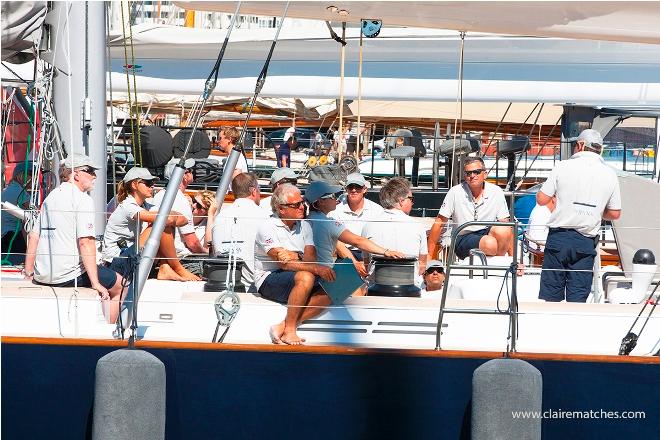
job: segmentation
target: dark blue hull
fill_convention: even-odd
[[[220,349],[166,348],[153,344],[142,346],[165,363],[167,378],[167,439],[278,439],[283,438],[332,439],[391,439],[470,438],[470,406],[472,374],[475,368],[497,354],[478,354],[474,357],[428,352],[361,351],[358,355],[342,351],[305,349],[301,352],[279,351],[261,345],[262,350],[233,346]],[[99,358],[119,347],[21,343],[4,339],[2,346],[2,439],[91,439],[95,365]],[[543,373],[543,410],[645,411],[644,419],[545,419],[542,425],[544,439],[578,438],[582,439],[657,438],[660,431],[660,379],[658,358],[649,359],[647,363],[627,363],[585,360],[578,361],[554,360],[528,360]]]

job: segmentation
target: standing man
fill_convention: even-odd
[[[329,213],[327,217],[342,221],[348,230],[356,235],[362,235],[362,230],[367,223],[377,218],[383,213],[383,209],[380,205],[364,197],[367,192],[367,183],[364,177],[359,173],[353,173],[347,176],[345,191],[345,195],[340,198],[340,201],[335,210]],[[348,248],[357,260],[362,261],[362,251],[349,244]]]
[[[177,212],[184,216],[187,220],[186,224],[177,228],[175,235],[175,248],[179,257],[185,256],[194,253],[204,253],[208,254],[209,249],[201,243],[195,232],[192,208],[191,204],[185,195],[185,191],[189,185],[193,182],[194,178],[192,170],[195,164],[195,159],[186,159],[185,164],[185,172],[175,198],[172,210]],[[163,189],[156,194],[153,199],[151,211],[158,211],[163,200],[166,191]],[[175,158],[168,163],[165,169],[165,178],[169,180],[175,167],[179,160]]]
[[[93,189],[98,168],[88,156],[74,153],[68,156],[60,168],[60,179],[62,183],[47,196],[43,203],[33,230],[29,233],[25,265],[23,275],[37,283],[57,287],[90,287],[97,291],[102,301],[110,301],[108,321],[113,323],[117,320],[122,293],[123,277],[105,266],[96,264],[95,217],[93,200],[88,193]]]
[[[468,157],[464,163],[465,181],[451,188],[448,192],[442,204],[437,217],[431,229],[428,239],[428,246],[432,258],[437,257],[439,248],[438,244],[448,220],[451,219],[453,224],[460,225],[470,221],[496,221],[505,222],[509,221],[509,212],[502,189],[498,186],[485,181],[487,173],[483,159],[479,157]],[[460,233],[455,244],[455,252],[459,259],[467,258],[471,249],[477,248],[481,250],[488,256],[503,255],[508,253],[513,256],[513,236],[511,227],[505,226],[474,226],[463,229]]]
[[[220,135],[218,144],[221,150],[228,155],[229,155],[240,139],[240,133],[238,129],[234,127],[224,126],[220,131],[219,135]],[[232,174],[232,179],[242,172],[248,172],[248,165],[247,160],[244,154],[241,155]]]
[[[548,301],[586,302],[591,290],[595,252],[602,220],[617,220],[621,214],[621,204],[619,184],[615,171],[606,165],[600,154],[602,150],[603,140],[599,132],[591,128],[581,132],[576,141],[575,154],[569,159],[558,163],[536,196],[538,205],[548,205],[556,196],[556,207],[549,219],[549,230],[546,242],[539,298]]]

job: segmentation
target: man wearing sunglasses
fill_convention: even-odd
[[[352,173],[347,176],[345,189],[345,193],[340,199],[336,209],[328,214],[328,217],[342,221],[347,229],[355,235],[361,235],[365,224],[379,217],[383,212],[383,208],[378,204],[364,197],[367,192],[367,183],[364,177],[359,173]],[[362,261],[362,251],[349,244],[348,248],[357,260]]]
[[[97,291],[101,300],[109,303],[106,319],[112,323],[116,321],[119,311],[123,277],[105,266],[96,264],[95,216],[93,200],[88,193],[93,189],[98,168],[88,156],[74,153],[67,157],[60,167],[60,185],[48,194],[42,205],[37,221],[28,236],[28,244],[23,275],[28,279],[33,279],[35,283],[59,287],[90,287]]]
[[[509,212],[502,189],[496,185],[486,182],[487,173],[482,157],[468,157],[464,163],[464,171],[465,181],[451,188],[448,192],[442,204],[437,217],[431,229],[428,239],[430,254],[434,257],[438,256],[440,238],[443,234],[445,226],[450,219],[452,224],[460,225],[470,221],[496,221],[505,222],[509,221]],[[480,249],[488,256],[512,254],[513,248],[512,228],[503,226],[475,226],[464,228],[460,233],[455,244],[455,251],[458,258],[463,259],[467,257],[471,249]]]
[[[191,204],[185,194],[187,187],[193,182],[194,177],[192,170],[195,165],[195,159],[186,159],[184,164],[185,172],[175,198],[172,210],[184,216],[187,220],[186,225],[177,227],[174,242],[177,254],[180,257],[188,255],[192,253],[202,254],[208,254],[209,249],[201,243],[195,232],[194,222],[192,208]],[[163,189],[156,194],[153,199],[151,211],[158,211],[165,195],[165,190]],[[164,176],[168,181],[171,177],[176,165],[180,159],[174,158],[166,165]]]
[[[437,260],[432,260],[427,264],[427,268],[423,275],[424,283],[422,287],[421,296],[423,298],[441,298],[442,289],[444,284],[445,276],[443,264]]]
[[[277,187],[271,201],[274,214],[261,224],[257,232],[255,243],[255,282],[258,292],[266,299],[288,305],[285,320],[270,327],[270,336],[273,343],[278,344],[301,345],[305,341],[297,335],[297,324],[321,313],[325,307],[331,303],[330,298],[326,295],[317,279],[319,277],[327,281],[334,281],[335,273],[332,268],[318,264],[312,230],[309,224],[303,221],[305,209],[305,203],[299,189],[290,184],[284,184]]]
[[[556,197],[556,207],[548,221],[549,230],[544,251],[544,257],[539,296],[542,300],[556,302],[565,300],[569,302],[585,302],[591,292],[593,276],[592,272],[602,220],[618,220],[621,215],[621,201],[619,184],[615,171],[606,165],[601,155],[603,139],[598,131],[591,129],[581,131],[576,141],[575,152],[568,160],[559,162],[536,196],[537,202],[540,206],[551,204]]]

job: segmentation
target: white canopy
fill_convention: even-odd
[[[660,104],[660,49],[656,45],[552,38],[508,37],[468,33],[465,45],[463,100],[480,102],[534,102],[591,104],[613,106],[631,105],[654,106]],[[454,31],[393,28],[385,27],[377,38],[364,40],[363,99],[379,100],[452,101],[457,99],[460,39]],[[133,29],[135,59],[125,60],[122,39],[115,36],[111,43],[113,87],[116,91],[126,91],[125,65],[134,65],[139,92],[199,95],[216,58],[227,30],[206,30],[163,26],[145,25]],[[261,96],[336,99],[339,95],[339,44],[329,38],[324,22],[303,32],[284,23]],[[249,96],[253,94],[257,75],[261,69],[275,32],[271,29],[234,29],[220,71],[220,77],[215,94],[226,96]],[[345,98],[357,99],[358,46],[359,28],[348,29],[346,64]]]

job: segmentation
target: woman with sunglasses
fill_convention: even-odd
[[[360,275],[365,278],[368,274],[363,262],[356,260],[351,252],[343,243],[351,245],[363,251],[392,258],[402,258],[406,256],[402,253],[397,251],[386,249],[361,236],[354,234],[340,221],[327,217],[327,214],[333,211],[338,203],[336,194],[342,191],[342,187],[330,185],[323,181],[315,181],[308,186],[305,193],[305,198],[310,206],[310,213],[307,219],[312,229],[314,244],[316,250],[318,263],[327,266],[333,266],[335,253],[342,258],[347,258],[352,261]]]
[[[117,200],[119,204],[108,220],[104,236],[103,259],[108,266],[125,277],[132,273],[133,260],[136,255],[134,243],[136,225],[136,221],[139,215],[141,233],[139,243],[142,247],[151,232],[151,227],[157,216],[157,212],[149,211],[150,205],[144,201],[153,196],[153,189],[156,177],[150,174],[149,169],[138,167],[132,167],[118,185]],[[176,254],[174,243],[174,228],[187,224],[187,219],[177,212],[172,211],[167,219],[165,229],[161,237],[159,250],[157,256],[161,260],[156,279],[166,280],[189,281],[196,281],[200,278],[186,270],[181,264]],[[143,231],[143,223],[147,224]]]
[[[214,192],[207,190],[199,190],[193,197],[191,202],[193,215],[193,222],[195,229],[195,233],[204,247],[208,248],[212,241],[212,229],[217,211],[218,206]]]

